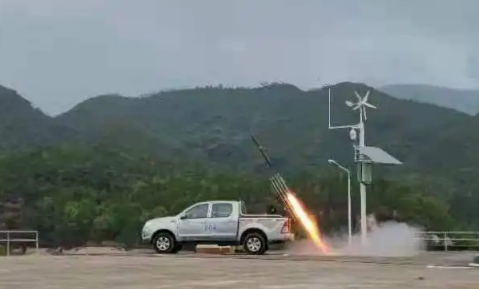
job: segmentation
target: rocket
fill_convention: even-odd
[[[276,194],[283,203],[287,211],[289,216],[294,216],[291,209],[287,198],[287,194],[294,194],[289,188],[283,178],[279,173],[275,173],[270,179],[272,192]],[[264,148],[261,145],[257,139],[253,134],[252,139],[254,143],[260,152],[266,163],[270,169],[274,169],[272,163],[270,159],[267,155]]]

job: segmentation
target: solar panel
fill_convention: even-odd
[[[364,147],[359,147],[359,153],[365,157],[367,162],[368,161],[369,161],[373,163],[383,164],[400,165],[403,164],[398,160],[383,150],[376,147],[366,146]]]

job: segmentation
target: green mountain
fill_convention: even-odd
[[[72,139],[76,135],[76,131],[65,126],[59,123],[39,110],[32,107],[31,103],[21,96],[15,91],[6,87],[0,86],[0,151],[4,151],[21,150],[41,146],[49,146]]]
[[[456,227],[456,219],[470,227],[479,225],[477,166],[479,159],[476,146],[479,141],[479,117],[431,104],[396,98],[362,84],[342,83],[316,90],[304,91],[292,85],[277,83],[255,88],[235,88],[209,87],[158,92],[142,97],[126,97],[118,95],[103,95],[86,100],[67,112],[53,118],[44,114],[12,90],[0,88],[0,149],[0,207],[16,207],[0,215],[0,225],[38,228],[53,242],[66,243],[119,239],[129,243],[136,242],[138,227],[147,218],[173,213],[192,202],[212,198],[245,198],[259,212],[272,200],[264,174],[265,166],[250,137],[254,133],[266,148],[273,162],[312,209],[331,232],[346,222],[346,208],[343,181],[337,178],[337,171],[328,167],[327,160],[332,157],[345,165],[351,165],[353,153],[348,130],[328,130],[328,87],[331,91],[333,125],[356,123],[359,116],[343,103],[347,100],[355,100],[354,91],[361,93],[371,90],[369,101],[379,109],[369,111],[366,126],[367,145],[381,147],[405,163],[395,168],[375,167],[374,174],[375,181],[369,191],[368,207],[375,212],[380,212],[386,219],[397,213],[402,219],[424,225],[432,230]],[[380,176],[393,177],[393,182],[380,180]],[[357,204],[357,188],[354,188],[353,204]]]
[[[351,160],[353,151],[348,139],[348,130],[333,131],[328,129],[328,89],[303,91],[289,84],[273,84],[256,88],[230,88],[212,87],[162,92],[141,98],[129,98],[113,95],[96,97],[81,103],[71,110],[55,118],[57,123],[78,131],[91,142],[106,140],[123,146],[139,148],[172,158],[186,158],[224,167],[250,170],[263,164],[251,141],[250,135],[255,134],[269,150],[275,162],[282,170],[301,171],[325,166],[327,158],[334,157],[343,162]],[[431,142],[438,136],[437,131],[448,127],[455,128],[457,124],[470,118],[466,114],[433,105],[398,99],[373,89],[369,100],[378,106],[378,110],[368,112],[367,143],[381,147],[405,162],[406,166],[421,167],[419,151],[430,150]],[[343,83],[331,87],[333,122],[340,124],[357,122],[358,115],[343,104],[346,99],[354,99],[354,90],[364,93],[371,88],[361,84]]]
[[[450,108],[473,115],[479,113],[479,90],[474,90],[454,89],[429,85],[411,84],[397,84],[395,85],[389,85],[378,88],[379,90],[398,98],[414,100],[420,102],[434,104],[445,107]]]
[[[255,88],[235,88],[209,87],[159,92],[143,97],[126,97],[118,95],[103,95],[86,100],[67,112],[53,118],[32,107],[29,102],[10,89],[0,87],[0,103],[2,123],[0,127],[1,147],[4,151],[25,149],[40,146],[53,146],[68,143],[73,143],[88,146],[110,146],[152,154],[175,161],[196,162],[223,169],[256,172],[264,168],[263,162],[251,141],[250,134],[255,134],[266,148],[280,170],[291,173],[327,168],[327,159],[333,157],[346,164],[351,162],[353,153],[347,130],[328,130],[328,88],[306,91],[288,84],[277,83]],[[396,171],[435,173],[454,164],[453,168],[470,169],[475,167],[475,130],[471,127],[477,118],[457,111],[430,104],[395,98],[365,85],[354,83],[341,83],[331,87],[332,124],[345,124],[357,122],[358,115],[343,104],[346,99],[354,99],[354,90],[363,93],[371,89],[370,101],[378,106],[379,110],[369,110],[366,135],[368,145],[381,147],[405,163]],[[461,148],[455,155],[449,153],[456,148]]]
[[[289,84],[272,84],[255,88],[233,88],[211,87],[161,92],[140,98],[129,98],[117,96],[101,96],[87,100],[55,119],[58,123],[80,131],[87,137],[95,136],[90,143],[99,141],[152,153],[171,160],[195,162],[223,171],[238,171],[250,173],[264,173],[265,166],[249,135],[255,134],[267,150],[278,170],[289,175],[318,171],[325,173],[334,173],[326,162],[331,157],[346,165],[352,166],[353,151],[347,130],[328,130],[328,88],[308,91],[303,91]],[[348,99],[354,100],[354,90],[362,94],[371,89],[370,102],[378,106],[378,110],[369,110],[366,135],[368,145],[380,147],[403,162],[403,166],[389,168],[383,166],[374,168],[374,178],[388,175],[412,184],[427,186],[426,190],[446,197],[459,213],[464,204],[475,198],[474,190],[479,189],[479,182],[475,181],[479,155],[475,148],[479,135],[471,126],[475,118],[465,113],[431,104],[396,98],[362,84],[352,83],[341,83],[331,87],[332,99],[333,124],[357,123],[358,114],[350,110],[343,102]],[[464,200],[465,191],[471,195]]]

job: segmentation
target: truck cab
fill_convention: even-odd
[[[294,236],[290,230],[290,219],[279,215],[269,215],[265,214],[251,215],[246,214],[245,204],[241,201],[207,201],[194,204],[175,216],[165,217],[152,219],[145,222],[142,231],[142,240],[151,244],[157,253],[176,253],[186,244],[213,244],[225,246],[233,246],[242,245],[248,254],[264,254],[272,243],[281,243],[293,240]]]

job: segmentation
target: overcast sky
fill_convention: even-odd
[[[62,112],[88,97],[100,94],[117,92],[127,95],[136,95],[167,88],[212,84],[252,86],[268,81],[285,81],[306,89],[324,84],[349,80],[366,82],[372,85],[396,83],[424,83],[455,87],[479,88],[479,0],[235,0],[0,0],[0,84],[14,88],[40,108],[51,114]]]

